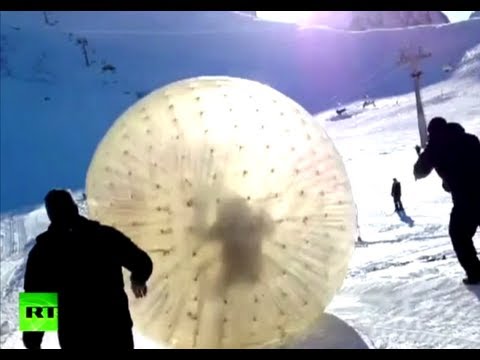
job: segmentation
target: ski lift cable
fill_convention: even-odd
[[[93,34],[128,35],[173,36],[206,35],[234,34],[263,33],[276,30],[278,30],[274,28],[269,29],[249,29],[240,31],[236,30],[213,30],[191,31],[162,31],[116,30],[117,29],[109,30],[100,30],[96,29],[88,30],[72,30],[62,29],[60,32],[67,35],[70,34]],[[358,98],[368,90],[372,89],[373,82],[385,69],[380,67],[380,70],[376,72],[371,76],[361,82],[362,89],[347,98],[351,99]],[[384,75],[381,79],[377,80],[377,84],[386,80],[391,73],[397,68],[397,64],[392,65],[387,63],[388,68]],[[326,103],[333,103],[337,100],[338,96],[334,94]],[[48,28],[43,31],[58,31],[58,30],[52,28]]]
[[[71,33],[77,35],[94,34],[117,35],[136,35],[143,36],[141,35],[154,36],[178,36],[201,35],[239,34],[263,33],[276,30],[273,28],[271,29],[243,29],[242,31],[234,30],[213,30],[191,31],[155,31],[121,30],[97,30],[99,29],[70,31],[68,30],[61,30],[61,33],[67,34]],[[366,90],[371,89],[372,82],[384,71],[386,70],[382,67],[370,77],[362,81],[363,89],[352,96],[348,98],[355,98],[365,92]],[[385,79],[392,71],[396,67],[389,64],[388,65],[387,73],[383,77],[381,81]],[[326,103],[332,103],[336,101],[337,96],[333,95]],[[56,31],[53,29],[49,28],[45,31]]]
[[[355,91],[352,95],[348,96],[348,99],[352,99],[351,101],[355,101],[353,99],[358,99],[366,92],[379,84],[383,82],[389,77],[390,77],[397,68],[396,64],[392,65],[393,64],[387,64],[382,67],[376,72],[372,75],[366,79],[360,82],[360,86],[361,90]],[[328,101],[328,103],[333,103],[337,100],[338,96],[334,94]],[[382,73],[382,75],[378,80],[378,78]]]

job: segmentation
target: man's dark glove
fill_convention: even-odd
[[[136,298],[141,298],[146,296],[148,289],[146,284],[144,283],[139,283],[132,280],[131,281],[131,288]]]
[[[420,155],[421,151],[421,148],[418,144],[417,146],[416,144],[415,149],[417,153],[417,155]]]

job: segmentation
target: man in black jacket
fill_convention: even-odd
[[[79,215],[78,208],[69,192],[62,190],[52,190],[45,197],[45,206],[51,223],[47,231],[39,235],[28,256],[24,280],[24,292],[50,292],[58,294],[58,337],[61,349],[102,348],[133,349],[132,321],[128,305],[128,298],[124,290],[123,267],[130,271],[131,288],[137,298],[145,296],[147,292],[146,282],[151,275],[153,266],[150,257],[127,237],[115,229],[87,219]],[[23,332],[23,343],[27,349],[40,349],[44,332]]]
[[[434,168],[443,182],[443,188],[452,194],[453,207],[450,219],[449,232],[456,255],[467,276],[464,280],[464,284],[480,284],[480,264],[473,241],[473,237],[480,223],[480,143],[478,138],[474,135],[466,133],[463,127],[457,123],[448,123],[442,117],[435,117],[428,124],[429,141],[424,151],[420,155],[414,166],[414,173],[415,179],[426,178]]]
[[[404,211],[403,205],[401,201],[401,185],[399,181],[395,178],[394,177],[391,192],[391,197],[392,195],[394,201],[395,211],[399,212],[400,211]]]

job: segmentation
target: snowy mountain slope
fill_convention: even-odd
[[[423,25],[436,25],[449,23],[448,17],[440,11],[356,11],[352,13],[352,19],[350,23],[349,29],[354,30],[363,30],[379,28],[393,28]]]
[[[410,26],[427,25],[432,25],[445,24],[450,22],[447,16],[440,11],[333,11],[319,11],[313,13],[308,19],[308,25],[325,25],[334,28],[347,30],[362,31],[371,29],[394,28],[401,28]]]
[[[370,108],[347,120],[334,122],[326,121],[334,110],[319,115],[317,120],[325,125],[346,160],[359,210],[360,231],[363,239],[370,242],[370,247],[357,249],[352,265],[351,275],[340,296],[329,309],[346,321],[350,320],[356,324],[355,328],[372,340],[377,348],[480,348],[480,330],[477,325],[480,320],[480,287],[465,288],[460,281],[463,275],[452,250],[448,236],[448,224],[451,201],[448,194],[442,191],[439,178],[435,175],[415,183],[411,169],[417,155],[413,148],[418,141],[414,95],[405,96],[377,100],[377,109]],[[450,80],[423,89],[422,93],[427,119],[440,114],[452,121],[458,121],[470,132],[480,136],[480,83],[477,70],[480,63],[478,57],[480,47],[468,51],[457,74]],[[394,214],[389,192],[393,176],[402,182],[404,204],[407,215],[401,218]],[[352,302],[356,303],[360,315],[352,314]],[[346,107],[361,109],[361,103],[353,103]],[[476,247],[480,247],[480,232],[476,232]],[[348,300],[345,305],[340,304],[344,296]]]
[[[0,113],[1,171],[4,175],[0,184],[1,212],[33,204],[52,186],[82,187],[86,169],[98,141],[115,118],[131,103],[153,89],[172,81],[191,76],[220,74],[245,77],[266,82],[292,97],[314,113],[360,98],[367,93],[373,97],[401,94],[412,90],[407,69],[396,66],[399,48],[404,45],[421,45],[434,54],[424,62],[424,84],[432,84],[446,78],[441,67],[448,63],[456,64],[466,50],[480,42],[480,21],[474,20],[457,24],[355,33],[322,29],[301,29],[292,24],[281,24],[263,21],[231,12],[78,12],[1,12],[1,56]]]
[[[470,15],[469,19],[480,18],[480,11],[475,11]]]
[[[348,119],[340,121],[330,121],[334,108],[317,115],[315,121],[325,127],[343,156],[351,181],[359,212],[360,233],[367,246],[356,248],[346,281],[341,291],[328,308],[324,323],[306,339],[293,347],[308,348],[462,348],[478,349],[480,345],[480,287],[465,287],[462,283],[463,272],[457,262],[449,240],[447,227],[451,205],[449,195],[442,190],[440,181],[436,175],[415,183],[411,170],[416,156],[414,146],[419,142],[413,92],[404,95],[377,99],[375,108],[369,107],[362,109],[361,102],[348,103],[347,110],[357,113]],[[20,334],[16,329],[17,294],[21,289],[25,256],[30,244],[26,239],[43,230],[47,224],[44,211],[40,209],[28,214],[20,215],[13,220],[24,225],[25,231],[4,231],[12,221],[11,217],[1,220],[2,234],[11,234],[2,238],[2,252],[8,250],[9,254],[0,260],[2,275],[1,288],[2,348],[21,348]],[[422,89],[427,118],[440,114],[450,120],[460,122],[469,132],[480,135],[480,80],[474,75],[479,63],[477,46],[464,56],[461,67],[447,80]],[[394,176],[401,181],[404,193],[403,200],[407,215],[401,218],[394,213],[390,192],[391,181]],[[158,346],[135,334],[137,348],[157,348]],[[59,347],[54,334],[47,334],[45,348]],[[475,244],[480,248],[480,233],[476,233]]]
[[[448,17],[441,11],[315,11],[297,12],[296,22],[287,15],[283,16],[280,12],[261,11],[253,12],[240,12],[250,16],[256,16],[260,18],[274,21],[279,17],[288,22],[295,22],[304,26],[317,26],[343,30],[356,31],[363,31],[373,29],[380,29],[403,28],[411,26],[426,25],[445,24],[450,22]]]
[[[475,81],[480,80],[480,44],[473,48],[468,50],[458,65],[456,70],[453,74],[455,78],[462,78],[469,79]]]

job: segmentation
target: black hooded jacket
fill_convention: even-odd
[[[457,123],[448,123],[445,128],[431,135],[425,151],[421,153],[418,160],[414,166],[414,173],[416,178],[422,178],[428,176],[434,168],[443,181],[445,189],[452,193],[453,203],[476,201],[480,200],[480,143],[478,138],[474,135],[466,133],[463,127]]]
[[[130,271],[132,281],[143,284],[148,280],[152,272],[152,262],[149,256],[122,233],[108,226],[79,216],[73,227],[67,228],[51,225],[48,230],[37,237],[36,243],[28,255],[23,289],[27,292],[58,292],[59,310],[59,326],[58,333],[60,344],[79,344],[84,342],[87,335],[90,340],[107,332],[113,336],[118,332],[131,331],[132,323],[128,305],[128,299],[124,288],[123,267]],[[25,344],[35,347],[40,345],[43,336],[42,332],[24,332],[23,339]]]

